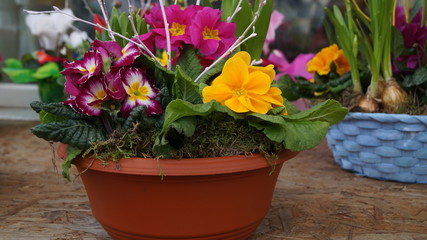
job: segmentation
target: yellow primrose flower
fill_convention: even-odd
[[[261,71],[265,73],[270,77],[271,81],[273,81],[276,75],[276,73],[274,69],[274,65],[272,64],[270,64],[264,67],[253,66],[249,65],[251,64],[251,58],[249,53],[245,51],[241,51],[237,53],[230,59],[236,58],[240,58],[247,64],[250,73],[256,71]]]
[[[213,81],[211,85],[204,88],[202,92],[203,98],[203,102],[206,103],[215,100],[226,106],[235,112],[241,113],[248,112],[252,112],[264,114],[268,112],[272,107],[272,105],[283,106],[283,98],[281,98],[281,91],[277,88],[271,88],[271,81],[270,76],[262,71],[250,71],[249,66],[245,60],[240,57],[231,57],[225,64],[222,73]]]
[[[350,66],[344,54],[343,50],[339,50],[338,52],[338,56],[336,60],[334,62],[336,66],[336,72],[341,76],[348,72],[350,70]]]
[[[333,43],[333,45],[323,48],[320,52],[316,54],[314,58],[307,63],[307,71],[311,73],[317,72],[320,75],[327,75],[331,70],[331,65],[339,56],[339,49],[337,45]]]

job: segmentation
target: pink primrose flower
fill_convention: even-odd
[[[283,23],[284,17],[284,15],[278,11],[276,10],[275,9],[272,13],[269,25],[267,34],[266,39],[263,46],[263,51],[266,55],[270,52],[269,45],[274,42],[276,35],[275,33],[279,26]]]
[[[206,7],[199,11],[198,11],[194,18],[193,24],[191,25],[190,34],[192,43],[195,48],[199,48],[201,53],[206,56],[211,56],[214,58],[216,58],[223,54],[236,40],[235,33],[236,26],[235,23],[229,23],[221,21],[221,11],[217,9],[213,9],[208,7]]]
[[[311,53],[305,54],[300,54],[296,57],[292,63],[289,63],[284,54],[279,50],[273,50],[270,54],[266,63],[275,65],[279,73],[276,76],[276,80],[282,76],[288,74],[289,74],[294,80],[295,76],[300,76],[305,78],[309,80],[313,78],[313,74],[306,71],[306,66],[309,61],[313,58],[315,54]]]
[[[176,51],[183,43],[190,44],[191,42],[189,31],[193,18],[196,12],[196,8],[191,6],[183,10],[177,5],[171,5],[165,10],[169,27],[170,38],[171,44],[171,50]],[[158,47],[162,49],[167,49],[166,32],[164,26],[162,27],[153,29],[152,32],[156,34],[155,40]]]
[[[161,104],[154,99],[157,97],[158,90],[154,87],[152,83],[141,69],[132,67],[127,67],[122,69],[121,69],[120,73],[124,89],[126,93],[126,97],[123,102],[121,112],[124,117],[128,117],[133,108],[140,106],[146,106],[146,115],[159,114],[163,113],[162,112]]]

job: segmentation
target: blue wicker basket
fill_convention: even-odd
[[[414,116],[403,114],[361,113],[349,113],[343,121],[331,127],[327,134],[328,145],[332,150],[336,162],[344,169],[352,171],[360,175],[383,180],[390,180],[413,183],[427,183],[427,116]]]

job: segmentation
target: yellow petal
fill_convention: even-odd
[[[247,81],[249,73],[248,72],[248,68],[244,61],[240,58],[232,58],[228,60],[227,60],[224,66],[221,76],[221,82],[226,85],[230,86],[231,89],[236,88],[241,88],[244,82]]]
[[[249,73],[256,71],[261,71],[267,74],[270,78],[271,82],[273,81],[276,75],[276,73],[274,69],[274,65],[272,64],[270,64],[264,67],[250,66],[249,67]]]
[[[247,112],[250,110],[242,104],[239,100],[238,97],[234,97],[230,99],[229,98],[226,102],[225,100],[225,105],[233,111],[238,113],[242,113]]]
[[[249,106],[249,110],[256,113],[265,114],[272,108],[270,104],[257,97],[249,97],[249,102],[248,100]]]
[[[225,101],[229,99],[233,96],[232,92],[228,86],[223,84],[217,84],[219,85],[205,87],[202,91],[203,101],[205,103],[215,100],[219,102],[224,105]]]
[[[260,71],[256,71],[249,74],[248,80],[246,81],[242,87],[248,92],[254,93],[257,94],[262,95],[267,93],[270,87],[271,83],[270,79],[268,75]]]
[[[245,51],[241,51],[237,53],[231,58],[239,58],[243,60],[246,64],[247,65],[249,66],[251,62],[251,57],[249,53]]]

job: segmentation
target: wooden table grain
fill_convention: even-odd
[[[270,211],[250,240],[409,240],[427,240],[427,185],[382,181],[361,177],[341,169],[334,162],[330,151],[324,141],[319,147],[301,153],[295,158],[285,163],[278,180]],[[67,240],[71,239],[94,240],[110,240],[108,236],[92,216],[87,197],[80,179],[68,182],[62,178],[55,168],[60,168],[60,161],[52,159],[52,147],[44,141],[33,136],[29,130],[37,122],[0,121],[0,240]]]

